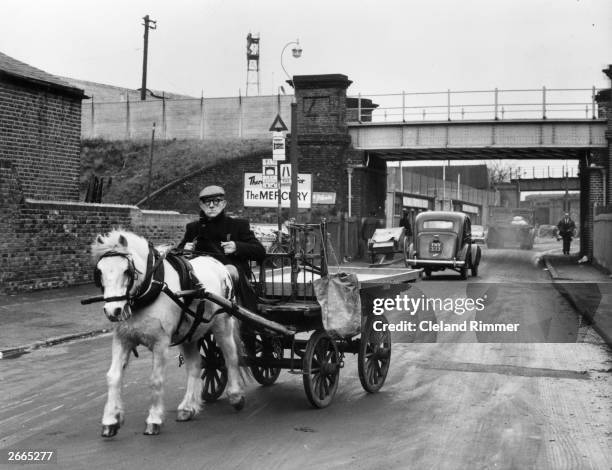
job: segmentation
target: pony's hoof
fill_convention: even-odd
[[[178,410],[177,414],[176,421],[181,422],[188,421],[192,419],[195,415],[195,411],[193,410]]]
[[[245,398],[243,395],[237,402],[231,404],[236,411],[239,411],[243,409],[245,404]]]
[[[112,437],[116,435],[119,429],[119,423],[108,425],[103,425],[102,428],[101,436],[107,438],[108,438]]]
[[[144,435],[157,435],[159,434],[161,429],[161,425],[156,423],[147,423],[145,428]]]

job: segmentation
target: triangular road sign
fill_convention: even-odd
[[[272,124],[269,130],[270,131],[282,132],[283,131],[288,131],[288,129],[282,119],[279,113],[277,115]]]

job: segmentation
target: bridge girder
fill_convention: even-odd
[[[368,152],[386,160],[394,160],[497,159],[577,159],[587,150],[607,148],[605,120],[531,120],[454,122],[456,121],[430,122],[383,123],[352,123],[348,126],[354,148]]]

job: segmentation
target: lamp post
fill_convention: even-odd
[[[291,174],[290,197],[290,218],[297,219],[298,208],[297,199],[298,171],[297,126],[297,104],[294,97],[291,107],[291,133],[290,156]],[[302,54],[302,49],[299,43],[299,38],[294,41],[290,41],[284,46],[281,52],[280,59],[281,66],[290,83],[293,87],[295,97],[295,84],[285,68],[283,62],[284,51],[291,45],[295,45],[292,49],[292,54],[294,58],[300,58]],[[279,196],[281,188],[279,186]]]
[[[283,62],[283,58],[285,50],[291,45],[296,45],[292,50],[292,54],[294,58],[300,58],[302,54],[302,49],[299,43],[299,39],[296,39],[296,41],[291,41],[286,44],[283,48],[281,52],[280,59],[281,66],[283,70],[289,81],[292,81],[291,77],[288,73],[284,66]]]

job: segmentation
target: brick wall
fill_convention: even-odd
[[[612,272],[612,214],[601,214],[594,217],[594,237],[593,258],[596,264],[597,264]]]
[[[49,200],[79,200],[78,183],[80,163],[80,147],[81,105],[80,98],[65,96],[46,90],[33,88],[17,83],[1,80],[0,85],[0,158],[13,162],[20,179],[23,191],[26,197]]]
[[[185,225],[193,217],[172,212],[142,211],[133,206],[77,203],[64,201],[49,201],[24,198],[14,166],[6,160],[0,160],[0,229],[3,235],[0,241],[0,293],[5,293],[64,286],[91,282],[93,269],[88,248],[96,235],[120,227],[133,231],[155,244],[176,243],[181,239]]]

